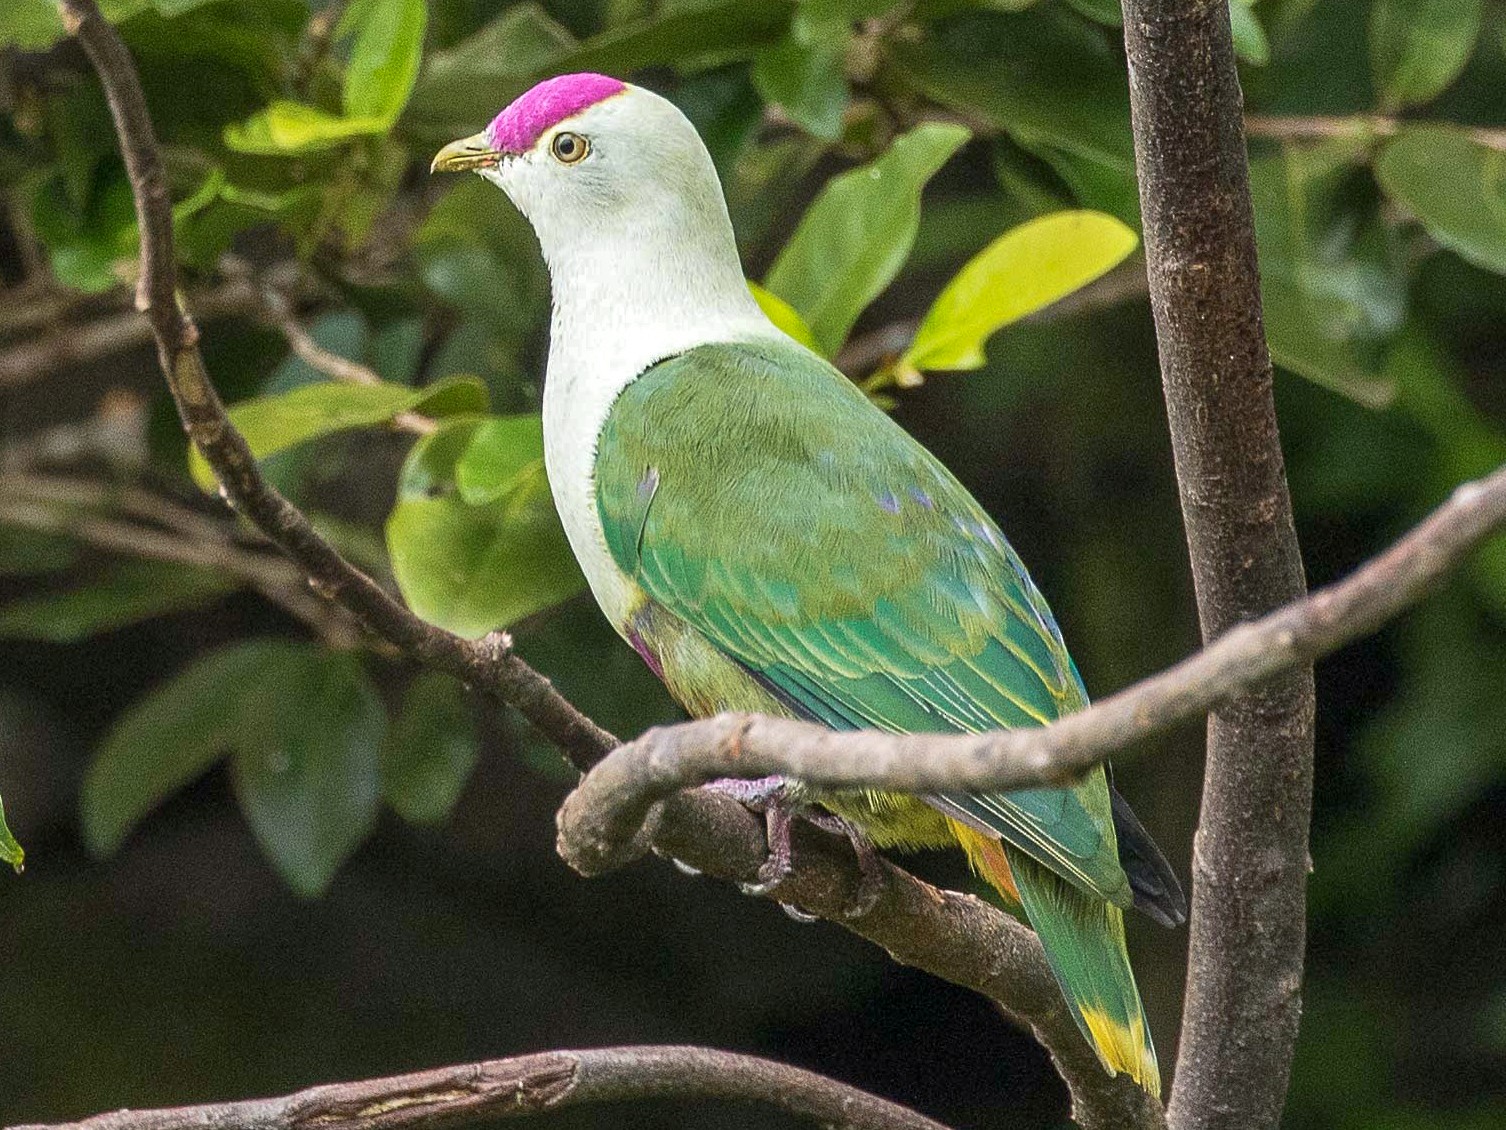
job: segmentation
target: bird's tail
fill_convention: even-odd
[[[1022,852],[1011,850],[999,842],[968,829],[971,835],[958,837],[978,872],[1009,902],[1020,907],[1040,939],[1050,966],[1077,1023],[1108,1072],[1125,1072],[1153,1096],[1160,1097],[1160,1071],[1143,1008],[1127,955],[1122,909],[1076,888]]]

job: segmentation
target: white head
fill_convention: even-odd
[[[748,295],[718,177],[705,146],[691,123],[671,102],[649,91],[600,74],[570,74],[542,82],[508,105],[484,131],[445,147],[434,159],[435,170],[473,170],[505,191],[536,231],[553,281],[557,329],[560,315],[625,307],[636,320],[740,319],[757,308]]]

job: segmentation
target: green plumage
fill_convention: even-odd
[[[697,715],[728,709],[770,710],[810,718],[839,729],[870,727],[896,732],[958,732],[1041,724],[1086,704],[1086,695],[1047,605],[992,520],[948,471],[831,366],[792,342],[703,346],[654,366],[621,393],[600,436],[596,465],[598,508],[611,556],[643,593],[625,628],[685,706]],[[1121,911],[1133,898],[1119,859],[1105,776],[1099,768],[1073,789],[918,798],[879,794],[825,794],[815,799],[861,825],[880,846],[967,846],[959,827],[1003,839],[1010,864],[1003,876],[988,874],[1006,895],[1009,871],[1082,1028],[1110,1067],[1129,1071],[1155,1090],[1155,1063],[1125,951]]]

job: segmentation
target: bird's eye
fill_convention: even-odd
[[[550,150],[553,157],[562,163],[567,165],[577,163],[587,155],[590,148],[588,140],[584,136],[568,131],[562,131],[554,136],[550,144]]]

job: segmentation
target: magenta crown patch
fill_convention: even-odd
[[[626,89],[626,84],[609,76],[593,73],[574,73],[545,80],[518,97],[495,118],[486,131],[492,145],[502,153],[519,154],[528,151],[543,133],[561,121],[593,105]]]

